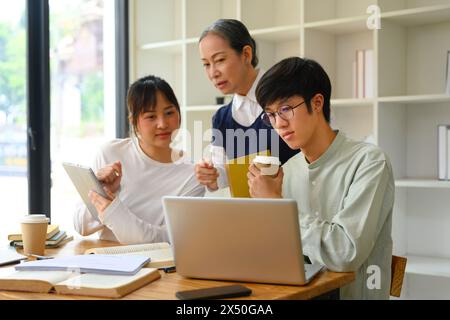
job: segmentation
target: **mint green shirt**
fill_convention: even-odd
[[[377,146],[349,139],[343,133],[339,132],[327,151],[317,160],[309,165],[302,152],[292,158],[284,165],[283,197],[295,199],[298,205],[303,252],[314,263],[325,265],[329,270],[338,272],[355,271],[356,280],[340,290],[341,299],[388,299],[390,289],[392,249],[391,229],[395,187],[391,165],[386,155]]]

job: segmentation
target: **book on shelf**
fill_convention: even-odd
[[[60,231],[59,229],[59,225],[54,225],[50,224],[47,228],[47,232],[46,239],[48,240],[54,236]],[[12,234],[9,234],[8,236],[8,240],[11,241],[22,241],[22,234],[20,233],[16,233]]]
[[[446,94],[450,94],[450,49],[447,53],[447,60],[446,77]]]
[[[374,98],[374,80],[374,54],[372,49],[367,49],[365,50],[356,50],[355,60],[353,63],[353,97],[358,99],[367,98]]]
[[[450,180],[450,125],[438,125],[438,180]]]
[[[48,248],[56,248],[61,246],[64,244],[73,240],[73,236],[69,235],[67,235],[65,231],[59,231],[59,232],[45,242],[45,247]],[[21,249],[22,247],[23,249],[23,242],[21,241],[11,241],[10,246]]]
[[[110,247],[92,248],[85,251],[85,254],[119,255],[137,255],[146,257],[151,259],[145,264],[144,267],[155,268],[163,268],[175,266],[173,254],[170,244],[166,242],[162,242],[160,243],[155,243],[141,244],[118,246]]]
[[[447,125],[446,128],[446,144],[445,149],[446,159],[445,163],[446,169],[446,173],[445,180],[450,180],[450,125]]]
[[[364,92],[364,98],[373,98],[374,96],[374,80],[373,82],[374,76],[374,59],[373,54],[374,54],[373,50],[365,50],[364,53],[365,54],[364,59]]]
[[[248,183],[248,176],[247,178],[249,164],[250,165],[255,157],[259,155],[270,156],[270,151],[268,150],[263,152],[255,153],[233,159],[227,161],[225,166],[230,190],[231,196],[237,198],[250,198],[250,195]]]
[[[151,268],[140,269],[135,275],[127,276],[120,275],[84,274],[78,274],[68,271],[16,271],[12,268],[2,269],[0,276],[0,290],[13,291],[19,291],[39,293],[45,293],[56,292],[57,294],[78,295],[112,298],[120,298],[160,278],[160,274],[157,269]]]

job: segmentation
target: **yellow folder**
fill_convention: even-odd
[[[250,165],[255,157],[259,155],[266,156],[270,156],[270,150],[268,150],[233,159],[227,161],[226,165],[226,169],[230,190],[231,196],[235,198],[250,198],[248,183],[248,176],[247,178],[249,164]]]

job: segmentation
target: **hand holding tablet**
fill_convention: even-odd
[[[65,162],[62,164],[79,194],[89,211],[94,217],[98,217],[98,212],[96,208],[92,203],[89,197],[89,191],[94,191],[106,199],[110,199],[110,197],[105,191],[101,182],[99,181],[91,168],[75,164],[67,163]]]

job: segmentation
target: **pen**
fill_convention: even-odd
[[[32,254],[27,254],[27,256],[37,258],[35,259],[40,260],[52,259],[55,257],[47,256],[43,256]]]
[[[176,272],[176,267],[174,266],[170,267],[163,268],[163,269],[165,273],[172,273]]]

